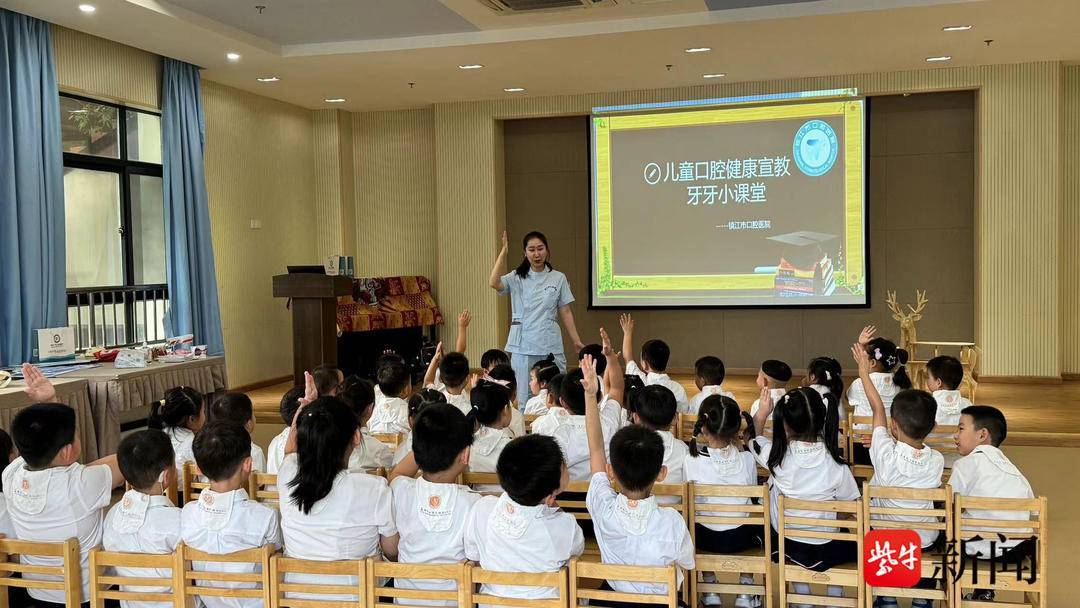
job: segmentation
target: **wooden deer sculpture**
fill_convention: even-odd
[[[901,334],[900,338],[900,347],[913,354],[913,343],[917,341],[916,324],[922,317],[921,313],[928,301],[924,291],[917,290],[917,302],[915,306],[907,305],[909,312],[905,312],[897,301],[895,291],[888,292],[887,302],[892,313],[893,319],[900,323]]]

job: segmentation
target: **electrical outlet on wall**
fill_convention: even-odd
[[[249,228],[253,230],[259,230],[262,228],[262,224],[261,220],[257,219],[249,219]]]

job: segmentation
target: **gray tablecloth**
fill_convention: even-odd
[[[100,455],[96,427],[86,380],[61,377],[52,380],[56,390],[58,402],[71,406],[75,410],[77,417],[78,432],[82,449],[81,462],[89,462],[97,459]],[[24,391],[25,383],[19,380],[0,390],[0,426],[10,432],[11,424],[17,412],[33,403]]]
[[[227,389],[227,378],[225,357],[220,356],[177,363],[155,362],[144,368],[117,369],[111,362],[95,368],[66,373],[62,378],[81,378],[88,382],[89,397],[97,434],[97,444],[100,455],[115,454],[121,437],[120,427],[121,423],[144,416],[147,408],[151,403],[163,399],[165,391],[176,386],[189,386],[204,394],[210,394]]]

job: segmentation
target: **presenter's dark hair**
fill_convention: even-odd
[[[529,241],[536,239],[540,240],[544,245],[545,249],[550,250],[546,237],[543,233],[536,231],[531,231],[524,236],[522,242],[522,248],[527,249]],[[528,257],[524,256],[522,261],[514,271],[520,278],[526,278],[531,267]],[[548,269],[553,269],[553,267],[547,259],[545,259],[545,264]]]

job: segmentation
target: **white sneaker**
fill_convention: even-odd
[[[721,598],[718,594],[714,593],[705,593],[702,597],[702,604],[709,607],[718,608],[722,606],[722,602]]]
[[[734,604],[735,608],[758,608],[760,605],[760,598],[756,598],[746,594],[741,594],[737,596]],[[758,600],[756,604],[754,599]]]

